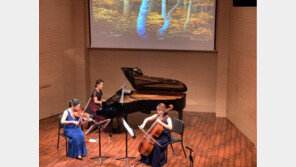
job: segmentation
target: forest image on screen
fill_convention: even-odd
[[[91,41],[91,47],[108,48],[129,48],[152,49],[166,49],[189,50],[214,50],[215,28],[215,13],[216,5],[215,0],[90,0]]]

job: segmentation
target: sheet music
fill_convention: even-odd
[[[133,129],[128,125],[126,121],[122,118],[122,121],[124,126],[130,135],[134,138],[135,138],[135,135]]]
[[[124,94],[130,94],[131,92],[131,90],[124,90]]]
[[[121,93],[120,103],[123,105],[123,102],[124,92],[126,77],[124,81],[124,82]]]

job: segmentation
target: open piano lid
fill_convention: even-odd
[[[140,91],[162,91],[181,92],[186,92],[187,90],[187,86],[183,83],[177,80],[164,78],[147,76],[143,75],[143,74],[140,68],[136,67],[137,68],[126,67],[122,67],[121,69],[132,86],[135,90]]]

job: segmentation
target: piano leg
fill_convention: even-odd
[[[180,120],[182,120],[183,110],[179,110],[181,111],[178,111],[178,115]]]
[[[117,124],[116,129],[113,129],[114,133],[121,133],[122,132],[121,129],[122,122],[121,121],[122,116],[118,116],[116,117],[117,121]]]

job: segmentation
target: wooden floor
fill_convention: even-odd
[[[244,135],[228,120],[224,118],[216,118],[214,113],[204,113],[184,112],[183,119],[185,123],[184,136],[184,147],[188,146],[195,150],[194,155],[194,166],[203,167],[217,167],[215,166],[232,167],[257,166],[256,149],[251,141]],[[92,138],[98,139],[98,133],[92,133],[88,135],[85,135],[86,145],[88,154],[82,161],[66,157],[65,154],[65,142],[64,138],[60,138],[60,147],[58,151],[56,147],[57,145],[58,116],[54,116],[39,121],[39,166],[67,166],[72,167],[79,166],[99,166],[99,159],[88,159],[99,155],[99,143],[91,143],[87,141]],[[107,133],[101,133],[102,137],[102,156],[109,156],[112,158],[104,159],[102,166],[114,167],[121,166],[126,166],[126,160],[115,160],[116,158],[125,157],[125,133],[118,134],[114,134],[109,141]],[[168,167],[173,166],[189,166],[189,158],[185,159],[180,143],[173,144],[175,152],[174,155],[170,147],[168,149],[168,163],[164,166]],[[138,164],[139,154],[136,150],[141,139],[141,134],[140,130],[135,130],[136,135],[136,139],[132,139],[129,135],[128,139],[129,151],[129,156],[134,156],[138,158],[134,159],[130,159],[129,166],[136,166],[140,167],[145,165]],[[187,156],[190,152],[186,149]],[[172,135],[177,136],[174,132]]]

